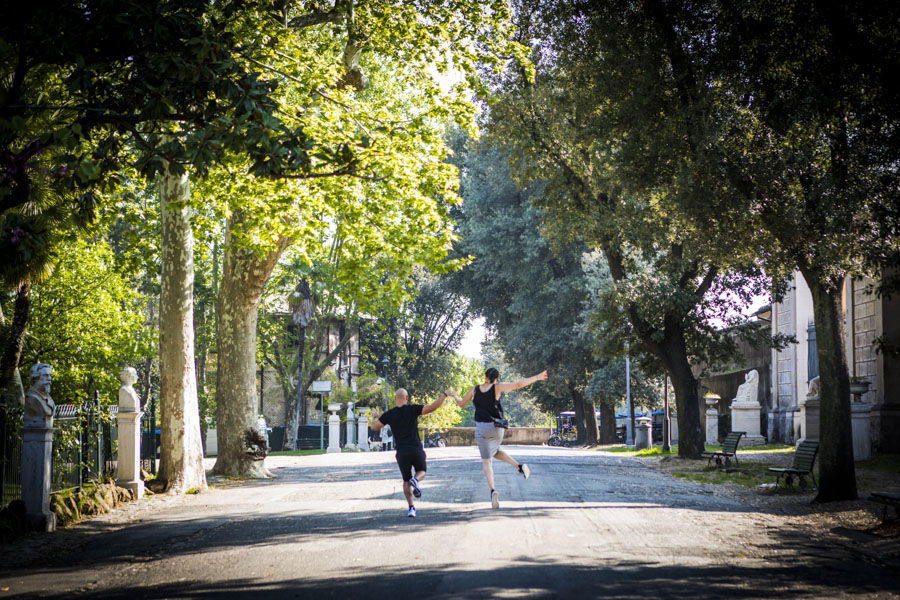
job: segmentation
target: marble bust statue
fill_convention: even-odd
[[[132,367],[126,367],[120,372],[119,377],[122,384],[119,390],[118,398],[119,412],[136,412],[140,411],[140,398],[133,386],[138,380],[137,370]]]
[[[50,396],[52,376],[52,368],[47,363],[37,363],[30,370],[30,386],[25,395],[25,402],[23,422],[25,427],[44,428],[52,427],[55,404]]]

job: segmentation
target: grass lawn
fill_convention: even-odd
[[[876,454],[871,460],[858,462],[856,464],[857,469],[862,470],[887,472],[895,474],[900,474],[900,454]]]
[[[774,465],[762,463],[744,463],[740,467],[728,471],[716,469],[689,472],[677,471],[672,473],[673,477],[701,483],[722,484],[730,483],[752,488],[765,483],[774,483],[776,479],[775,475],[768,473],[767,468]],[[795,479],[794,490],[799,489]]]
[[[597,446],[592,449],[615,453],[624,456],[636,457],[677,455],[678,449],[678,444],[672,446],[671,452],[663,452],[660,445],[656,445],[650,449],[643,449],[637,450],[633,447],[621,445],[615,445]],[[745,447],[738,446],[738,453],[757,453],[761,452],[770,453],[789,453],[794,451],[794,446],[778,443],[780,444],[766,444],[757,446]],[[706,451],[717,451],[721,449],[721,445],[712,445],[708,444],[704,446]]]
[[[323,449],[308,449],[306,450],[275,451],[267,453],[270,456],[301,456],[312,455],[325,454],[327,450]]]
[[[305,450],[277,451],[269,452],[267,456],[302,456],[323,454],[327,453],[327,449],[309,449]],[[352,450],[342,447],[341,452],[351,452]]]

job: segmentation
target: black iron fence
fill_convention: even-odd
[[[20,407],[7,408],[4,403],[0,401],[0,507],[6,506],[10,502],[21,498],[21,467],[22,439],[19,430],[22,412]]]
[[[95,395],[90,401],[80,405],[67,404],[57,406],[54,418],[54,433],[52,461],[51,492],[78,487],[91,480],[101,480],[115,476],[117,465],[117,430],[115,418],[118,406],[102,406],[99,400],[99,395]]]

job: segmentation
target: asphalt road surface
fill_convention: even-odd
[[[532,477],[526,481],[509,466],[498,462],[495,469],[502,506],[492,510],[475,447],[428,449],[429,469],[417,518],[407,518],[393,452],[351,453],[302,457],[271,457],[267,463],[279,478],[223,487],[145,514],[134,524],[103,533],[33,564],[0,574],[0,597],[57,598],[376,598],[543,598],[548,597],[628,599],[837,598],[894,598],[900,579],[876,565],[832,553],[811,551],[796,531],[785,531],[776,517],[646,467],[634,460],[596,452],[542,447],[510,447],[506,451],[532,466]]]

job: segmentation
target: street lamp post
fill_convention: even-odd
[[[388,384],[387,371],[389,363],[389,359],[386,357],[381,360],[382,370],[382,374],[384,385],[384,408],[386,412],[389,409],[388,402]]]
[[[627,409],[628,413],[626,421],[626,445],[630,446],[634,444],[634,415],[633,402],[631,393],[630,372],[630,357],[626,355],[625,361],[626,393]]]

